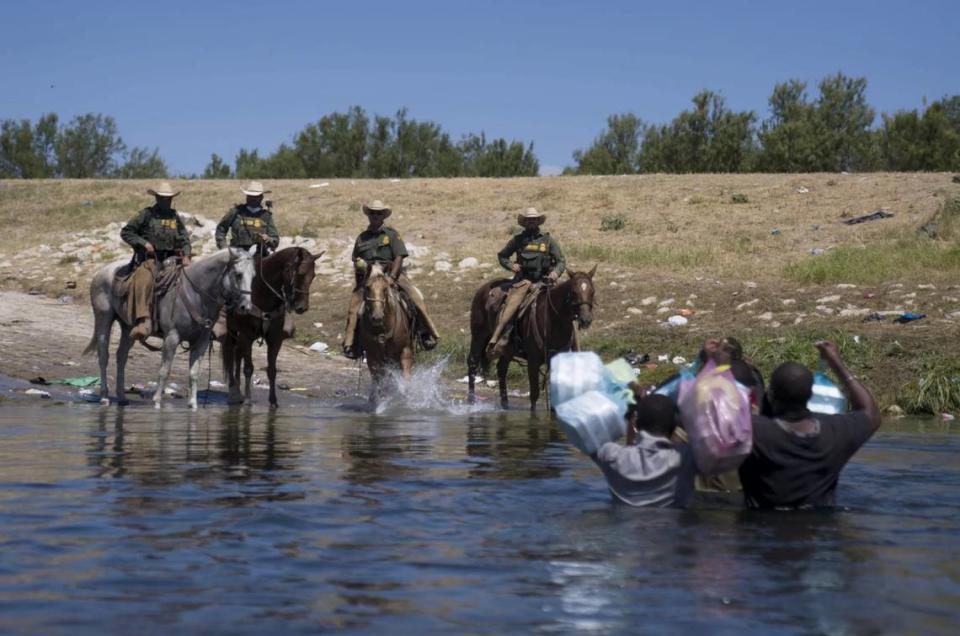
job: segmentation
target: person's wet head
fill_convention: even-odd
[[[770,378],[770,383],[768,394],[770,415],[787,420],[799,420],[808,416],[807,404],[812,395],[813,375],[806,367],[796,362],[786,362],[776,368]]]
[[[668,438],[672,436],[678,424],[678,415],[676,405],[668,397],[656,394],[646,396],[637,403],[635,410],[635,430],[646,432],[651,435]]]

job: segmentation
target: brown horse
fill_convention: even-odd
[[[252,302],[262,315],[241,315],[231,312],[227,314],[227,331],[222,343],[221,350],[224,372],[228,381],[229,395],[228,402],[234,404],[242,402],[251,403],[251,380],[254,369],[252,359],[252,344],[261,337],[267,344],[267,374],[270,382],[269,401],[271,407],[277,407],[276,386],[276,361],[284,339],[283,325],[286,312],[303,313],[309,309],[309,290],[315,275],[315,262],[323,253],[315,255],[300,247],[288,247],[257,261],[252,286]],[[245,388],[242,396],[239,389],[241,361],[245,378]]]
[[[415,325],[415,311],[411,302],[402,298],[399,289],[378,263],[369,267],[364,286],[364,297],[356,337],[365,354],[372,381],[370,395],[371,403],[376,401],[382,389],[382,383],[388,366],[399,367],[405,379],[410,377],[414,359]]]
[[[515,329],[526,360],[529,381],[531,410],[535,410],[540,391],[540,368],[545,364],[549,367],[550,359],[557,353],[577,349],[574,327],[575,320],[581,329],[587,329],[591,325],[595,291],[593,282],[596,266],[589,272],[567,272],[568,280],[544,290],[525,313],[516,322]],[[502,293],[502,286],[509,284],[509,280],[501,279],[486,283],[475,294],[471,308],[471,344],[468,361],[469,400],[474,401],[475,378],[479,370],[485,376],[491,361],[487,358],[486,347],[495,326]],[[497,362],[497,369],[501,407],[508,408],[506,377],[510,361],[518,356],[513,339]]]

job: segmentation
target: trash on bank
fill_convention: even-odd
[[[894,214],[879,209],[871,213],[848,219],[842,221],[843,224],[848,225],[854,225],[862,223],[894,217]]]
[[[27,395],[37,396],[44,399],[48,399],[51,398],[51,394],[49,392],[37,389],[31,388],[23,392]]]
[[[905,312],[895,319],[894,322],[901,324],[904,324],[915,321],[920,320],[927,316],[924,314],[918,314],[910,312]]]
[[[320,341],[316,341],[310,345],[309,350],[317,352],[324,352],[328,350],[330,346],[325,343]]]
[[[941,413],[941,420],[946,422],[953,421],[956,419],[954,415],[949,413]]]
[[[687,318],[681,315],[674,315],[667,318],[667,323],[669,326],[676,327],[685,326],[689,322]]]

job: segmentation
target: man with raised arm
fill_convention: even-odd
[[[877,431],[881,424],[880,412],[872,395],[845,365],[834,343],[822,340],[815,345],[840,382],[853,408],[849,413],[834,415],[811,413],[806,406],[812,394],[813,376],[809,369],[796,362],[782,363],[771,375],[768,392],[769,413],[753,416],[753,449],[739,469],[747,506],[752,508],[785,509],[827,507],[835,505],[835,493],[841,471],[858,449]]]

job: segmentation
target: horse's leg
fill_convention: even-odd
[[[275,333],[272,328],[267,337],[267,372],[270,384],[269,397],[269,401],[271,408],[278,408],[278,403],[276,393],[276,384],[277,368],[276,363],[282,342],[282,333]],[[279,326],[282,327],[282,321]]]
[[[414,356],[413,344],[411,343],[410,345],[406,346],[401,350],[400,363],[403,379],[408,381],[412,375],[412,371]]]
[[[210,344],[210,338],[211,332],[205,329],[199,336],[190,343],[189,356],[189,397],[188,406],[193,410],[198,409],[198,388],[200,369],[204,354],[208,351]]]
[[[476,402],[475,389],[475,383],[477,372],[480,367],[484,348],[487,344],[473,334],[471,341],[471,345],[467,360],[468,384],[468,403],[472,404]]]
[[[107,374],[107,370],[109,359],[109,344],[114,318],[112,311],[109,315],[98,311],[95,316],[95,333],[97,340],[97,351],[101,377],[100,390],[100,405],[109,405],[109,394]],[[118,387],[118,395],[122,395],[122,387]]]
[[[252,358],[252,354],[253,340],[244,338],[241,351],[244,379],[244,404],[248,405],[252,405],[252,378],[254,371],[254,366]],[[239,381],[241,359],[237,360],[237,376]]]
[[[228,385],[228,394],[227,403],[232,405],[241,403],[243,399],[239,389],[239,377],[237,361],[237,353],[239,348],[239,343],[237,337],[229,331],[223,337],[221,341],[221,356]]]
[[[527,369],[530,392],[530,410],[535,412],[540,390],[539,375],[540,366],[540,362],[531,356],[528,359]]]
[[[153,399],[155,408],[159,409],[161,406],[162,397],[170,374],[176,349],[180,342],[179,334],[173,329],[165,335],[162,347],[162,360],[157,380],[157,386]]]
[[[501,407],[505,409],[508,407],[507,385],[506,381],[507,373],[511,359],[511,358],[506,355],[502,355],[497,362],[497,370]]]
[[[133,340],[130,336],[130,326],[120,323],[120,338],[116,354],[116,393],[118,405],[124,406],[129,403],[125,396],[125,368],[127,361],[129,352],[133,344]]]

